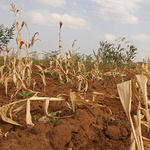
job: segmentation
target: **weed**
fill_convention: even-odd
[[[32,92],[27,92],[27,94],[24,90],[21,94],[20,91],[18,94],[24,98],[27,98],[31,93]]]
[[[79,82],[77,80],[75,83],[77,87],[79,86]]]
[[[71,78],[72,76],[73,75],[67,74],[68,78]]]
[[[101,85],[101,89],[104,89],[104,85]]]
[[[51,116],[54,116],[55,113],[53,112],[51,112]],[[50,112],[49,113],[50,115]]]
[[[75,103],[75,109],[79,108],[78,107],[77,103],[76,105]]]
[[[58,85],[63,85],[65,82],[66,81],[62,79],[60,80],[59,81]]]
[[[56,125],[55,124],[59,119],[61,117],[50,119],[50,123],[51,122],[50,124],[52,125]]]
[[[44,72],[45,77],[52,77],[51,73],[47,72]]]
[[[17,131],[12,130],[10,133],[15,133],[19,134],[19,133],[18,129]]]
[[[64,90],[64,85],[62,85],[61,88],[61,90]]]
[[[37,121],[38,117],[39,116],[35,115],[33,116],[35,121]]]

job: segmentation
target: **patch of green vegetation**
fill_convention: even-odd
[[[24,99],[28,97],[31,93],[32,92],[27,92],[27,94],[24,90],[21,94],[20,91],[18,94],[24,98]]]
[[[10,133],[15,133],[19,134],[19,133],[18,129],[17,131],[12,130]]]
[[[70,84],[70,82],[66,82],[66,84]]]
[[[104,89],[104,85],[101,85],[101,89]]]
[[[68,73],[68,75],[67,73],[68,78],[72,78],[72,75]]]
[[[49,72],[44,72],[45,77],[52,77],[51,73]]]
[[[62,85],[61,88],[61,90],[64,90],[64,85]]]
[[[62,85],[66,82],[64,81],[66,80],[63,79],[59,80],[59,81],[58,85]]]
[[[75,83],[77,87],[79,86],[79,82],[77,80]]]
[[[35,115],[33,117],[36,122],[38,118],[38,117],[39,116]]]
[[[55,125],[55,123],[61,118],[59,117],[55,118],[50,119],[50,123],[51,125]]]
[[[76,105],[75,103],[75,109],[79,108],[78,107],[77,103]]]

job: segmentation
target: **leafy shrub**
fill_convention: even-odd
[[[114,64],[115,62],[118,66],[118,64],[129,63],[131,63],[136,56],[137,52],[137,48],[133,45],[129,45],[128,43],[130,42],[125,41],[125,38],[118,38],[120,39],[115,41],[117,42],[115,44],[113,43],[108,43],[107,41],[105,42],[101,41],[100,44],[100,48],[98,50],[98,55],[100,56],[99,59],[101,60],[98,60],[104,64],[104,65],[112,63]]]
[[[8,27],[4,28],[4,26],[2,23],[0,26],[0,49],[3,49],[7,44],[8,46],[8,44],[10,41],[10,39],[13,39],[14,32],[15,28],[15,24],[13,24],[11,28],[6,28]]]

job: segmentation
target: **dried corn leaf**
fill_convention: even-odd
[[[5,76],[4,80],[5,92],[6,96],[7,95],[8,87],[8,83],[10,79],[10,76]]]
[[[76,96],[74,92],[70,92],[70,99],[72,104],[73,112],[75,112],[75,104]]]
[[[15,113],[15,114],[19,112],[25,108],[25,104],[22,105],[11,112]]]
[[[143,142],[144,144],[145,150],[148,149],[150,149],[150,139],[149,139],[145,137],[141,137],[143,138]]]
[[[9,118],[4,115],[1,115],[2,120],[8,123],[15,125],[22,126],[20,124],[15,121],[13,121],[13,120]]]
[[[21,26],[20,30],[20,32],[25,24],[26,27],[29,35],[29,32],[28,28],[27,23],[26,21],[23,21]]]
[[[20,50],[22,48],[23,44],[24,44],[27,49],[27,41],[21,41],[20,44]]]
[[[131,103],[132,93],[131,84],[131,80],[129,81],[127,81],[117,85],[117,87],[120,99],[123,106],[125,112],[129,119],[131,108]]]
[[[70,98],[69,94],[61,94],[57,95],[58,98],[62,98],[68,101],[69,97]]]
[[[44,73],[43,74],[43,75],[39,73],[36,74],[39,74],[42,80],[44,87],[46,86],[46,81]]]
[[[130,150],[136,150],[136,145],[134,137],[132,132],[131,131],[131,136],[130,137],[131,141]]]
[[[137,114],[139,115],[134,115],[135,124],[136,128],[135,126],[136,131],[135,129],[136,133],[135,131],[137,139],[137,140],[139,144],[140,148],[140,150],[144,150],[143,140],[142,139],[141,126],[141,120],[143,117],[142,113],[141,115],[140,112],[140,110],[138,110],[139,112]]]
[[[150,122],[150,118],[148,104],[147,89],[147,82],[148,80],[146,76],[142,75],[136,75],[136,77],[141,89],[144,101],[145,108],[146,108],[144,112],[145,112],[145,116],[147,120],[148,124]],[[149,127],[148,130],[149,132]]]
[[[131,111],[131,102],[132,98],[131,100],[132,96],[132,83],[130,79],[129,81],[127,81],[123,83],[117,85],[117,87],[120,99],[125,112],[127,116],[130,123],[131,127],[134,137],[138,150],[144,150],[140,148],[142,148],[141,144],[138,139],[133,123],[130,113]]]
[[[119,97],[105,93],[102,93],[94,91],[93,94],[96,95],[103,95],[110,98],[114,98],[119,99]]]
[[[12,104],[11,106],[10,104],[10,107],[8,111],[10,117],[12,120],[12,112],[13,108],[15,105],[16,104]]]
[[[111,109],[107,106],[94,103],[96,102],[91,101],[87,101],[82,98],[81,95],[80,96],[77,92],[76,95],[75,103],[78,105],[91,106],[99,107],[105,110],[109,113],[112,114]]]
[[[144,99],[145,102],[144,102],[146,106],[148,98],[147,97],[147,82],[148,80],[146,76],[142,75],[136,75],[136,77],[140,85]]]
[[[49,101],[51,100],[47,99],[45,101],[44,111],[45,115],[50,117],[52,116],[48,114]]]
[[[27,102],[26,113],[26,123],[29,125],[33,126],[35,124],[32,123],[32,119],[30,111],[30,100],[28,98]]]
[[[40,34],[38,33],[40,32],[36,32],[33,36],[30,42],[31,42],[28,46],[28,48],[33,47],[34,43],[38,40],[40,39],[35,39],[35,36]]]
[[[7,104],[9,105],[5,105],[1,107],[0,108],[0,115],[3,121],[4,121],[11,124],[21,126],[20,124],[19,124],[15,121],[14,121],[6,116],[7,115],[7,111],[8,111],[11,105]]]
[[[3,137],[3,134],[0,127],[0,137]]]

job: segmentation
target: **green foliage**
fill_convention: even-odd
[[[35,115],[33,116],[35,121],[37,121],[38,117],[39,116]]]
[[[79,82],[77,80],[75,83],[77,87],[79,86]]]
[[[94,66],[94,59],[92,55],[92,54],[87,55],[83,54],[82,56],[82,60],[85,66],[87,71],[91,70]]]
[[[82,61],[82,55],[79,53],[74,53],[76,52],[72,53],[71,57],[71,61],[72,59],[75,64],[76,66],[77,64],[81,59]]]
[[[19,134],[19,133],[18,129],[17,131],[12,130],[11,133],[15,133]]]
[[[61,81],[60,79],[58,85],[62,85],[66,82],[65,81],[63,78]]]
[[[50,123],[51,122],[50,124],[52,125],[56,125],[54,124],[61,118],[59,117],[55,118],[50,119]]]
[[[10,39],[13,39],[15,27],[15,24],[13,24],[11,28],[7,28],[6,26],[6,29],[2,23],[0,26],[0,49],[2,49],[6,46],[7,46],[10,41]]]
[[[77,103],[76,105],[75,103],[75,109],[79,108],[78,107]]]
[[[92,54],[87,55],[78,53],[73,52],[75,53],[72,53],[71,58],[73,61],[76,67],[78,65],[76,64],[80,61],[82,61],[83,62],[85,66],[87,71],[91,70],[93,68],[94,64],[94,60]]]
[[[101,85],[101,89],[104,89],[104,85]]]
[[[59,53],[59,51],[57,50],[53,50],[48,52],[42,51],[44,52],[43,55],[44,55],[43,58],[43,62],[41,62],[48,66],[50,62],[50,61],[54,60]],[[61,55],[61,57],[62,57],[62,56]]]
[[[31,93],[32,92],[27,92],[27,94],[24,90],[22,93],[17,93],[24,98],[27,98]]]
[[[136,56],[137,52],[137,48],[133,45],[128,45],[129,42],[127,42],[126,43],[125,38],[119,38],[119,40],[116,40],[116,44],[105,42],[100,42],[100,48],[98,50],[98,55],[100,56],[99,59],[101,60],[98,60],[104,64],[104,65],[112,63],[113,65],[114,63],[118,65],[125,63],[129,63],[133,61],[133,60]]]

